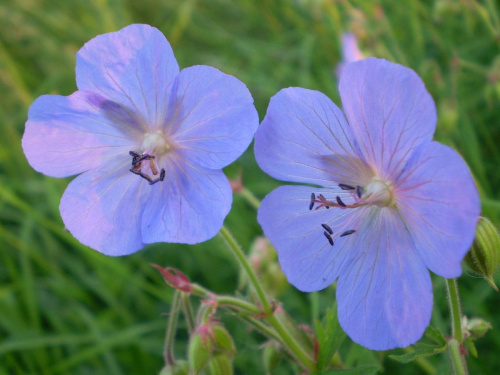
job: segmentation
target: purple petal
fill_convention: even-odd
[[[350,263],[344,266],[337,283],[338,314],[340,324],[352,340],[372,350],[386,350],[398,347],[405,347],[415,342],[421,337],[430,321],[432,306],[432,288],[429,272],[417,254],[411,239],[396,211],[390,208],[371,207],[359,229],[352,239],[357,241],[354,253]]]
[[[170,45],[161,32],[155,28],[145,25],[130,25],[117,32],[108,33],[98,36],[86,43],[77,55],[76,75],[78,88],[99,93],[121,105],[134,115],[137,121],[145,131],[158,130],[164,123],[169,101],[171,86],[179,72],[179,68]]]
[[[357,61],[363,59],[363,55],[359,48],[357,38],[355,34],[348,32],[342,34],[341,39],[341,45],[342,59],[344,63],[347,63]]]
[[[314,291],[322,289],[332,284],[352,254],[350,248],[354,235],[343,237],[338,237],[347,230],[355,229],[363,210],[359,209],[355,210],[335,208],[326,209],[322,208],[316,210],[317,204],[310,211],[311,193],[315,193],[317,198],[321,193],[326,199],[334,201],[337,194],[347,204],[352,203],[353,198],[347,193],[339,188],[335,191],[331,189],[321,189],[303,186],[282,186],[267,195],[262,202],[258,212],[258,221],[266,235],[277,250],[281,267],[290,282],[299,289],[303,291]],[[334,244],[332,247],[324,234],[325,230],[321,224],[325,224],[332,228]]]
[[[393,180],[402,169],[412,150],[424,142],[432,139],[436,123],[436,112],[434,103],[421,80],[415,72],[408,68],[384,60],[373,58],[369,58],[364,60],[348,64],[344,67],[339,86],[344,111],[357,141],[365,158],[375,170],[380,178],[387,180]]]
[[[193,244],[208,240],[217,234],[221,228],[224,220],[231,207],[232,199],[232,192],[228,181],[222,170],[213,170],[192,166],[180,159],[172,157],[167,165],[165,180],[154,185],[150,197],[147,202],[142,221],[142,229],[143,239],[145,243],[162,242],[169,242]]]
[[[478,192],[468,168],[462,158],[453,149],[435,142],[428,142],[417,149],[409,161],[407,166],[395,185],[395,194],[398,208],[412,236],[421,257],[429,269],[438,275],[448,278],[458,277],[461,273],[460,263],[470,247],[474,239],[476,226],[480,212],[480,204]]]
[[[310,183],[327,186],[335,182],[340,183],[357,183],[364,176],[368,175],[366,166],[359,158],[357,148],[343,115],[336,105],[327,97],[320,92],[298,88],[288,88],[280,91],[271,99],[266,116],[256,134],[255,147],[255,154],[258,163],[263,170],[275,178],[287,181]]]
[[[142,212],[149,193],[154,186],[150,187],[147,182],[123,168],[114,172],[106,173],[94,171],[87,172],[75,178],[66,189],[60,203],[60,212],[65,225],[72,235],[82,243],[107,255],[114,256],[131,254],[141,249],[145,245],[141,239],[141,224]]]
[[[39,172],[55,177],[65,177],[96,168],[108,169],[113,167],[115,159],[129,159],[128,152],[133,149],[139,138],[137,125],[127,113],[115,103],[105,99],[98,94],[82,91],[78,91],[67,97],[61,96],[41,96],[31,105],[22,142],[24,152],[31,166]]]
[[[259,122],[258,114],[253,104],[252,96],[244,84],[233,76],[227,75],[214,68],[206,66],[195,66],[181,70],[172,90],[173,97],[165,131],[170,134],[179,152],[191,161],[206,168],[219,169],[229,164],[238,158],[246,149],[252,140]]]

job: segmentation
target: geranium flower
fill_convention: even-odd
[[[180,71],[170,45],[160,31],[147,25],[131,25],[119,31],[98,36],[87,43],[77,54],[76,76],[78,91],[69,96],[41,96],[31,106],[22,143],[27,159],[35,170],[54,177],[64,177],[79,174],[68,186],[61,200],[60,209],[62,218],[68,230],[82,243],[108,255],[123,255],[132,253],[153,242],[197,243],[212,238],[219,230],[232,204],[232,194],[229,183],[221,169],[239,157],[249,145],[258,125],[258,117],[250,93],[242,82],[209,66],[194,66]]]
[[[337,65],[335,71],[336,76],[339,77],[341,76],[343,67],[348,63],[357,61],[363,59],[363,55],[358,45],[358,41],[356,35],[350,32],[346,32],[341,35],[341,53],[342,59]]]
[[[452,149],[432,140],[436,122],[435,106],[422,81],[411,69],[380,59],[370,58],[345,65],[339,86],[342,103],[347,119],[335,104],[320,92],[298,88],[283,89],[272,98],[266,116],[256,134],[255,149],[256,158],[262,169],[277,179],[314,185],[278,187],[264,199],[258,213],[258,219],[266,235],[277,249],[281,266],[289,281],[302,291],[317,291],[330,285],[337,279],[338,316],[343,329],[356,342],[371,349],[382,350],[407,346],[420,338],[430,321],[432,306],[432,287],[428,269],[446,278],[454,278],[461,274],[461,261],[472,243],[480,209],[478,193],[468,168],[460,156]]]

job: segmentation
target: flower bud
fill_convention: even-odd
[[[167,364],[161,371],[159,375],[188,375],[189,371],[188,361],[184,360],[176,360],[174,364]]]
[[[227,354],[220,353],[212,356],[209,361],[204,372],[208,375],[233,375],[232,357],[225,355]]]
[[[477,274],[482,275],[495,290],[498,291],[498,289],[494,282],[493,277],[494,273],[500,262],[500,237],[498,231],[490,220],[484,217],[481,217],[476,229],[476,237],[472,246],[465,258],[465,262],[470,269]]]
[[[288,285],[286,278],[278,264],[276,251],[266,237],[258,237],[252,244],[250,248],[249,260],[260,279],[265,290],[273,297],[278,297],[285,290]],[[244,285],[248,280],[246,276],[242,276],[245,278],[239,282]]]
[[[185,293],[191,293],[193,289],[189,279],[180,271],[172,267],[168,267],[164,268],[160,266],[155,264],[150,264],[154,267],[158,269],[164,278],[165,282],[170,286],[176,289]]]
[[[486,334],[488,330],[492,329],[492,327],[490,323],[482,319],[478,318],[473,318],[469,320],[468,319],[465,329],[466,334],[470,335],[470,337],[474,340],[478,339],[482,337]]]
[[[232,374],[232,360],[236,352],[233,340],[229,333],[222,325],[212,322],[208,322],[198,326],[189,341],[188,349],[189,365],[191,370],[195,375],[208,368],[221,369],[226,369],[228,363]],[[218,355],[227,359],[227,361],[218,357]],[[228,372],[220,372],[220,374],[224,374]]]

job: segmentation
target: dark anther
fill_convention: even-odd
[[[155,158],[154,156],[147,154],[140,154],[136,152],[133,151],[129,151],[129,154],[133,157],[132,160],[132,165],[135,169],[140,168],[140,165],[136,165],[139,163],[143,161],[144,160],[150,160]]]
[[[316,197],[314,193],[311,193],[311,201],[309,206],[309,210],[313,210],[312,209],[314,206],[314,202],[315,204],[314,199],[315,201]]]
[[[355,188],[349,185],[340,183],[339,186],[342,190],[354,190]]]
[[[339,196],[336,196],[336,200],[339,206],[344,207],[346,207],[346,204],[341,200]]]
[[[358,185],[356,188],[356,193],[359,199],[360,198],[361,200],[362,192],[362,187]]]
[[[331,228],[331,227],[326,224],[321,224],[321,225],[329,234],[333,234],[333,232]]]
[[[327,209],[331,208],[326,204],[327,201],[325,197],[321,194],[319,194],[319,196],[318,196],[320,201],[321,201],[323,205],[324,203],[325,208]],[[319,208],[322,206],[317,207]]]
[[[354,233],[355,232],[357,231],[355,230],[348,230],[344,232],[339,236],[341,237],[350,235]]]
[[[141,167],[142,161],[146,160],[150,160],[150,167],[153,175],[158,175],[158,170],[153,160],[156,157],[148,154],[140,154],[133,151],[129,151],[129,153],[132,157],[132,167],[129,171],[135,174],[140,176],[148,181],[150,185],[152,185],[159,181],[163,181],[165,177],[165,171],[162,167],[159,177],[155,179],[151,178],[147,173],[142,172]]]
[[[148,178],[149,184],[152,185],[160,181],[163,181],[165,176],[165,171],[162,167],[160,174],[160,177],[159,177],[154,180]]]
[[[324,234],[330,244],[331,245],[333,246],[334,245],[334,241],[333,240],[329,233],[325,231]]]

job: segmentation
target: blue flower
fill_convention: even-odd
[[[320,92],[297,88],[283,89],[272,98],[266,116],[256,134],[255,152],[258,163],[265,172],[280,180],[309,184],[305,186],[282,186],[270,193],[263,201],[258,213],[258,219],[265,233],[277,250],[281,266],[289,281],[302,291],[315,291],[325,288],[337,280],[338,319],[346,332],[354,341],[370,349],[383,350],[410,345],[421,337],[430,320],[432,307],[432,286],[428,270],[449,279],[461,275],[461,261],[472,243],[480,209],[478,193],[468,168],[460,156],[452,149],[432,140],[436,122],[435,106],[421,79],[411,69],[380,59],[370,58],[345,65],[339,86],[345,117],[336,105]]]
[[[196,243],[210,239],[219,231],[232,203],[232,193],[228,182],[221,169],[239,157],[249,145],[258,125],[258,117],[250,93],[242,82],[209,66],[193,66],[180,71],[170,45],[160,31],[147,25],[131,25],[119,31],[98,36],[87,43],[77,54],[76,76],[78,91],[69,96],[41,96],[31,106],[22,143],[27,159],[34,169],[49,176],[64,177],[79,174],[67,187],[60,204],[61,216],[68,230],[82,243],[108,255],[123,255],[132,253],[153,242]]]

